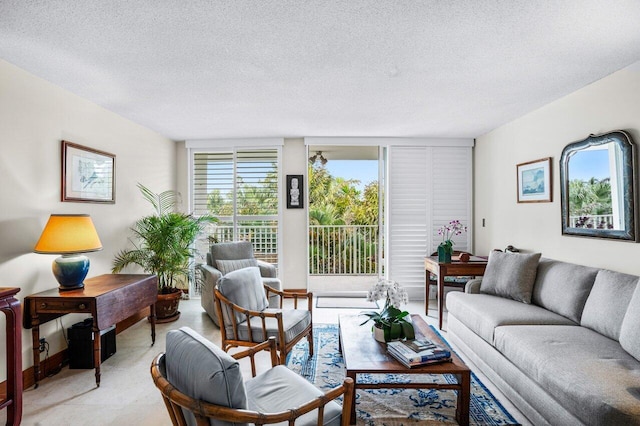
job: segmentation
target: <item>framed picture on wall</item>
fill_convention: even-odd
[[[521,203],[552,202],[552,178],[551,157],[548,157],[524,163],[517,164],[517,202]]]
[[[62,140],[62,175],[61,184],[62,202],[68,202],[115,203],[115,155]]]
[[[303,197],[303,175],[286,175],[286,192],[287,208],[304,208]]]

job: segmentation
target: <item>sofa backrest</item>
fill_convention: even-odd
[[[546,258],[541,258],[538,266],[535,283],[533,288],[532,303],[570,319],[579,324],[584,307],[599,270],[595,268],[560,261]]]
[[[638,283],[638,276],[632,275],[606,270],[600,270],[597,275],[595,281],[585,305],[582,315],[581,321],[581,325],[592,329],[597,332],[617,341],[620,341],[620,333],[623,321],[633,295]]]

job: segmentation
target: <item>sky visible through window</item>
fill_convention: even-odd
[[[378,160],[329,160],[325,166],[327,170],[332,176],[347,179],[355,179],[361,182],[356,186],[361,192],[368,183],[378,180]]]
[[[582,151],[575,155],[570,160],[569,178],[572,180],[577,179],[587,181],[593,177],[599,180],[610,177],[608,154],[609,154],[608,150],[604,149],[602,150],[588,150]]]

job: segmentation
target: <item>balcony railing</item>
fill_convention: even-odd
[[[378,225],[335,225],[330,226],[312,225],[309,229],[309,270],[311,275],[366,275],[377,274]]]
[[[594,215],[574,216],[570,216],[569,220],[570,224],[570,227],[581,228],[604,229],[615,229],[613,215],[609,214],[607,215]]]
[[[328,226],[312,225],[309,229],[309,270],[311,275],[376,275],[378,271],[377,249],[378,245],[378,225],[350,225]],[[255,257],[278,266],[279,260],[277,238],[277,225],[274,221],[263,225],[247,224],[238,226],[238,237],[234,238],[233,228],[231,224],[216,224],[204,235],[196,241],[196,263],[206,263],[206,256],[212,243],[239,240],[247,240],[253,243]],[[194,289],[194,294],[199,295],[201,278],[196,275]]]

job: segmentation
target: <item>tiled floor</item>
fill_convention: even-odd
[[[149,371],[151,360],[165,348],[165,336],[167,331],[187,325],[216,343],[220,342],[220,332],[201,308],[199,299],[181,301],[180,310],[182,314],[177,322],[157,325],[157,342],[152,348],[148,321],[141,321],[117,336],[117,352],[102,364],[101,387],[95,387],[94,370],[71,370],[65,367],[59,373],[42,381],[38,389],[30,388],[25,390],[24,396],[23,425],[33,426],[80,425],[170,425],[170,421],[158,390],[154,387]],[[326,309],[314,308],[314,323],[336,323],[339,314],[358,314],[362,309]],[[481,379],[500,400],[516,419],[526,425],[528,421],[480,374]],[[406,309],[413,313],[425,314],[423,302],[412,302]],[[425,317],[430,324],[436,324],[435,311],[430,311],[431,317]],[[6,409],[0,412],[0,425],[6,422]]]

